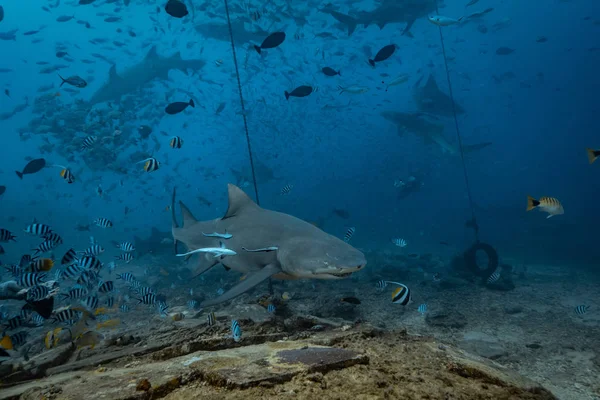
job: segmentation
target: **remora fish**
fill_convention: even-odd
[[[195,274],[199,275],[219,263],[230,269],[247,274],[247,278],[219,297],[203,301],[201,307],[218,304],[235,298],[271,277],[278,279],[339,279],[349,277],[352,273],[363,269],[367,263],[363,253],[339,239],[324,232],[311,224],[290,215],[261,208],[237,186],[228,184],[229,207],[224,217],[207,221],[198,221],[184,204],[180,202],[183,218],[183,226],[179,226],[174,213],[176,190],[173,191],[172,204],[172,232],[176,247],[180,241],[190,249],[217,247],[219,239],[205,236],[201,232],[230,232],[233,236],[228,241],[228,248],[238,253],[235,257],[215,258],[208,253],[200,256]],[[245,251],[243,249],[263,249],[264,251]]]

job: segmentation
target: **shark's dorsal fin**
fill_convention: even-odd
[[[228,184],[228,195],[229,205],[226,213],[222,219],[230,218],[236,215],[245,210],[256,209],[260,207],[244,192],[238,187],[232,184]]]
[[[148,59],[152,58],[156,58],[158,56],[157,53],[156,46],[152,46],[148,52],[145,58]]]
[[[193,215],[189,209],[182,201],[179,202],[182,213],[183,219],[182,227],[184,227],[188,226],[197,222],[197,220]]]
[[[109,81],[112,81],[121,79],[117,73],[116,66],[115,64],[112,64],[109,70]]]

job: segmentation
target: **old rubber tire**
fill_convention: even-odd
[[[498,254],[492,246],[486,243],[479,242],[475,244],[464,253],[464,259],[466,267],[469,270],[475,275],[486,279],[497,270],[499,261]],[[487,268],[484,269],[479,266],[477,262],[477,251],[481,251],[485,252],[489,260]]]

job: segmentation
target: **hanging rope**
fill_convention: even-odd
[[[255,170],[252,153],[251,144],[249,136],[247,120],[246,116],[244,100],[242,91],[239,71],[232,28],[227,0],[224,0],[231,43],[236,73],[241,106],[246,138],[251,169],[252,172],[253,184],[255,192],[256,203],[260,205]]]
[[[438,26],[445,67],[446,75],[449,89],[449,93],[452,103],[452,107],[455,125],[464,175],[471,215],[471,221],[469,221],[468,226],[474,229],[476,241],[479,242],[479,227],[477,223],[474,208],[474,204],[468,175],[460,130],[456,111],[456,107],[454,99],[452,86],[446,54],[444,39],[441,26]],[[436,0],[436,13],[439,15],[438,1]]]

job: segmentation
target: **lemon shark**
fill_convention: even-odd
[[[400,137],[406,133],[410,133],[423,138],[426,144],[435,144],[441,149],[443,153],[455,156],[461,155],[458,146],[450,143],[443,134],[444,129],[444,125],[432,120],[437,118],[420,112],[414,113],[408,113],[387,111],[383,111],[381,114],[385,119],[395,124],[398,130]],[[463,151],[465,154],[482,149],[492,144],[491,142],[483,142],[478,144],[468,145],[463,145]]]
[[[227,269],[231,269],[248,275],[245,279],[217,298],[204,301],[201,306],[212,306],[235,298],[271,277],[278,279],[343,279],[365,267],[366,261],[364,254],[347,243],[323,231],[309,223],[287,214],[261,208],[237,186],[229,183],[228,190],[229,205],[226,213],[223,217],[207,221],[198,221],[184,204],[179,202],[183,218],[183,225],[179,227],[175,214],[175,189],[172,198],[172,232],[176,249],[180,241],[191,251],[198,249],[220,247],[220,242],[237,254],[218,258],[209,253],[201,253],[198,259],[198,264],[195,274],[200,275],[219,263]],[[206,236],[203,232],[226,232],[232,236],[224,241],[221,237]]]
[[[108,80],[92,95],[89,101],[90,105],[110,101],[119,101],[122,96],[134,93],[143,88],[155,79],[167,80],[169,71],[173,69],[177,69],[186,72],[187,70],[198,71],[204,67],[205,61],[198,59],[183,60],[179,52],[167,57],[160,56],[157,52],[156,46],[153,46],[141,62],[119,73],[117,71],[116,65],[110,66]]]

